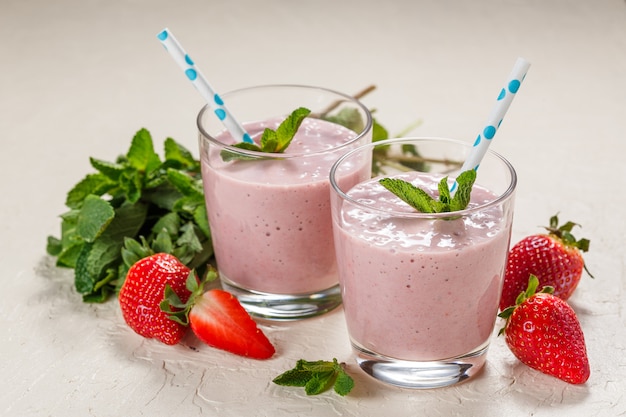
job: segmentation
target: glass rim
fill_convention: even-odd
[[[196,118],[196,123],[201,136],[201,140],[208,141],[213,144],[234,153],[243,155],[257,159],[286,159],[299,158],[319,155],[337,151],[349,146],[360,140],[369,132],[373,129],[373,119],[370,110],[358,99],[352,96],[328,88],[301,84],[265,84],[263,85],[257,85],[235,89],[220,95],[226,102],[228,96],[243,92],[266,89],[275,88],[283,89],[294,88],[304,89],[312,91],[316,90],[335,95],[357,105],[362,110],[366,117],[364,128],[361,132],[353,132],[357,135],[350,140],[335,147],[311,152],[289,153],[278,153],[262,152],[238,148],[221,142],[207,132],[202,123],[203,116],[207,113],[213,112],[208,104],[203,105]]]
[[[431,142],[442,141],[462,146],[470,149],[472,145],[461,140],[444,137],[426,136],[421,137],[415,136],[411,137],[394,138],[378,141],[362,145],[344,154],[335,162],[331,168],[329,176],[329,181],[333,192],[339,196],[343,201],[347,201],[359,208],[365,209],[370,212],[379,213],[389,217],[395,217],[421,219],[444,219],[453,216],[467,217],[472,214],[501,204],[512,197],[517,185],[517,175],[515,170],[511,163],[499,153],[490,149],[487,150],[487,154],[496,157],[509,170],[510,176],[509,184],[505,191],[499,194],[496,199],[474,207],[457,211],[437,213],[407,212],[394,210],[385,210],[377,208],[373,206],[361,203],[349,196],[340,188],[335,179],[338,168],[345,160],[358,152],[362,152],[366,148],[374,148],[378,146],[390,145],[407,142]]]

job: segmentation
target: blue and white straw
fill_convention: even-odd
[[[237,121],[229,111],[221,98],[213,89],[190,57],[185,51],[169,29],[164,28],[157,36],[170,55],[184,72],[186,76],[192,83],[199,93],[200,93],[219,119],[225,126],[235,140],[240,140],[244,142],[253,143],[251,137]]]
[[[461,172],[471,169],[478,170],[480,163],[500,126],[506,113],[529,69],[531,63],[520,57],[516,62],[504,88],[501,89],[496,102],[488,118],[484,128],[478,135],[475,141],[471,152],[461,168]],[[458,183],[455,182],[450,191],[454,191]]]

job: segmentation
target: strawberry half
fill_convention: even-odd
[[[533,274],[538,278],[540,286],[550,286],[554,288],[554,295],[564,300],[568,299],[576,288],[585,269],[592,276],[586,268],[581,252],[586,252],[589,248],[589,239],[576,240],[571,232],[576,223],[568,222],[561,226],[558,225],[558,218],[556,214],[550,220],[550,226],[545,229],[550,233],[529,236],[523,239],[511,248],[508,255],[500,304],[501,311],[514,304],[518,295],[526,289],[529,275]]]
[[[197,298],[189,313],[189,318],[191,329],[197,337],[208,345],[243,356],[259,359],[266,359],[271,357],[276,351],[265,335],[257,326],[255,322],[241,305],[235,296],[223,290],[214,289],[206,292]]]
[[[521,362],[534,369],[573,384],[581,384],[587,381],[590,375],[590,370],[584,337],[580,324],[573,309],[562,299],[551,294],[552,287],[544,287],[541,292],[535,293],[539,282],[536,276],[531,275],[528,284],[527,290],[519,295],[516,305],[506,309],[498,315],[507,320],[505,326],[499,333],[505,335],[506,343],[512,352]]]
[[[198,282],[194,272],[190,273],[187,283],[187,289],[192,293],[187,302],[181,300],[174,289],[166,285],[164,299],[161,305],[162,311],[169,315],[171,320],[182,325],[189,325],[198,339],[211,346],[220,349],[239,355],[256,359],[269,359],[275,352],[275,348],[240,303],[237,298],[228,292],[218,289],[214,289],[204,292],[203,283],[217,278],[217,273],[211,269],[203,282]]]
[[[147,338],[155,338],[166,344],[171,345],[178,344],[187,331],[186,327],[169,319],[169,315],[160,310],[160,306],[166,285],[182,300],[187,301],[191,293],[186,287],[186,283],[191,271],[175,257],[166,253],[158,253],[142,259],[132,265],[120,290],[118,298],[124,320],[136,333]]]

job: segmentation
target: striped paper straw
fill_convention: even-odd
[[[496,103],[491,112],[484,127],[475,140],[473,147],[468,157],[461,168],[461,172],[471,169],[477,170],[501,123],[522,82],[523,81],[530,66],[529,62],[520,57],[516,62],[504,88],[502,88],[497,98]],[[450,191],[454,191],[458,183],[455,182]]]
[[[185,51],[169,29],[164,28],[157,36],[170,55],[183,71],[187,77],[202,96],[235,140],[240,140],[244,142],[253,143],[251,137],[245,130],[236,120],[226,107],[223,101],[210,85],[190,57]]]

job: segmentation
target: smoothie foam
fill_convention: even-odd
[[[344,145],[356,138],[356,133],[339,125],[318,119],[306,118],[286,151],[286,158],[248,161],[222,161],[219,147],[213,147],[202,159],[202,171],[207,207],[217,262],[222,278],[240,287],[257,291],[280,294],[303,294],[319,291],[335,286],[338,282],[331,223],[328,172],[339,155],[348,150]],[[347,168],[340,176],[345,186],[351,186],[369,176],[369,165]],[[256,141],[266,126],[275,129],[282,120],[276,119],[245,124],[246,129]],[[225,132],[216,139],[225,144],[233,143],[230,136]],[[290,158],[289,154],[298,154],[298,158]]]
[[[370,211],[345,200],[336,221],[335,236],[343,299],[349,333],[354,345],[396,359],[422,361],[447,359],[485,347],[493,330],[509,241],[509,222],[504,220],[500,206],[494,206],[454,220],[430,219],[424,217],[389,215],[376,210]],[[382,211],[401,213],[416,213],[413,209],[372,179],[353,187],[347,194],[354,200]],[[440,177],[413,172],[395,175],[435,194]],[[475,184],[469,208],[479,206],[496,198],[495,194]]]

